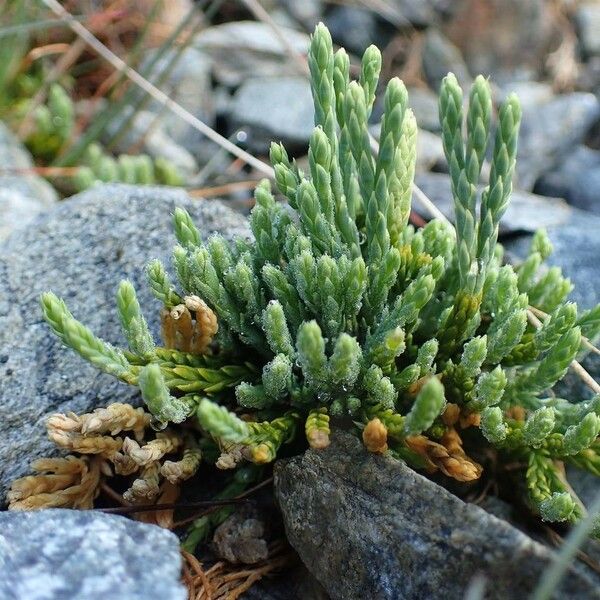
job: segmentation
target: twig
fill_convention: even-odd
[[[150,95],[158,102],[164,105],[173,113],[177,115],[195,129],[249,165],[271,178],[274,178],[274,171],[269,165],[236,146],[215,131],[205,123],[193,115],[129,66],[107,47],[65,10],[57,0],[41,0],[53,13],[60,17],[68,20],[69,27],[79,36],[96,52],[116,69],[124,73],[126,77]]]
[[[234,498],[234,500],[241,500],[245,499],[259,490],[269,485],[273,482],[273,478],[269,477],[263,481],[258,484],[247,490],[243,493]],[[194,521],[202,516],[209,514],[214,511],[214,507],[208,510],[196,515],[185,518],[178,522],[174,523],[174,528],[180,527],[190,522]]]
[[[122,495],[118,493],[103,480],[100,485],[101,490],[108,496],[112,499],[117,502],[123,507],[130,506],[130,503],[124,499]]]
[[[254,188],[259,183],[255,180],[248,180],[246,181],[233,182],[217,186],[199,188],[195,189],[187,190],[189,195],[192,197],[211,197],[229,193],[240,190],[245,190]]]
[[[243,503],[247,501],[244,497],[224,500],[211,500],[186,503],[173,503],[153,504],[131,505],[116,507],[93,509],[94,510],[111,514],[131,514],[141,512],[157,511],[179,509],[183,510],[206,507],[221,506]]]

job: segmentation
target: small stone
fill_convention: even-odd
[[[303,455],[275,464],[275,491],[284,519],[288,539],[308,568],[334,599],[356,600],[365,598],[419,600],[426,598],[462,598],[473,577],[482,575],[486,581],[486,599],[525,598],[535,587],[542,573],[551,565],[554,555],[551,549],[537,542],[511,525],[475,505],[466,503],[446,490],[409,468],[404,462],[368,453],[357,438],[347,433],[336,432],[328,449],[317,451],[309,450]],[[579,562],[570,566],[559,592],[578,599],[597,598],[600,579],[596,573]]]
[[[329,11],[325,17],[325,24],[328,28],[334,41],[339,45],[345,48],[349,51],[361,56],[368,46],[372,44],[377,36],[377,24],[376,17],[373,11],[363,8],[352,6],[345,6],[335,6]]]
[[[231,563],[255,564],[268,559],[268,548],[266,536],[266,525],[258,511],[246,510],[242,509],[235,512],[215,530],[213,537],[214,550],[219,557]]]
[[[233,128],[243,128],[248,136],[247,143],[251,151],[264,153],[268,151],[271,141],[283,142],[288,150],[305,149],[314,127],[313,105],[310,86],[305,77],[279,77],[277,78],[257,78],[246,81],[237,91],[231,105],[231,123]]]
[[[581,209],[600,214],[600,151],[581,145],[572,151],[558,167],[542,175],[535,188],[536,192],[545,195],[565,198],[568,203]]]
[[[439,90],[443,78],[450,72],[454,73],[460,85],[467,90],[472,80],[472,78],[461,54],[460,50],[441,33],[436,28],[429,28],[426,34],[423,48],[422,61],[423,69],[430,87],[434,90]]]
[[[62,510],[42,510],[31,512],[0,512],[0,597],[13,600],[104,600],[108,598],[121,598],[131,600],[184,600],[188,595],[180,580],[181,560],[178,538],[168,530],[117,516],[90,511]]]
[[[115,296],[120,279],[130,279],[134,285],[148,322],[158,341],[159,319],[159,304],[150,293],[143,269],[151,259],[160,258],[170,270],[170,258],[175,241],[170,217],[177,205],[187,209],[204,237],[216,230],[228,236],[249,234],[244,217],[225,208],[219,201],[203,202],[190,199],[184,191],[160,187],[112,185],[96,187],[62,202],[50,211],[36,219],[27,229],[12,236],[0,246],[0,348],[5,348],[9,359],[0,366],[0,504],[4,501],[6,489],[14,479],[30,473],[29,464],[35,459],[56,454],[56,448],[46,437],[45,420],[54,412],[86,413],[115,401],[140,404],[139,390],[99,371],[61,344],[42,318],[39,299],[41,293],[50,290],[63,297],[75,317],[81,320],[98,336],[115,345],[125,346],[115,304]]]

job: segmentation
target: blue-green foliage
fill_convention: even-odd
[[[162,264],[153,261],[147,270],[152,290],[168,312],[195,296],[202,298],[218,316],[219,332],[208,355],[194,355],[153,346],[130,285],[120,288],[119,312],[131,348],[123,354],[89,337],[89,331],[77,328],[63,304],[51,294],[43,299],[47,320],[64,342],[103,369],[141,387],[148,406],[160,422],[195,416],[206,437],[246,461],[261,463],[273,460],[283,444],[296,440],[302,431],[316,448],[327,444],[329,416],[352,428],[377,417],[388,432],[389,451],[419,467],[438,468],[462,481],[479,476],[480,468],[452,471],[460,461],[469,461],[456,441],[458,426],[479,428],[470,443],[495,446],[508,461],[517,457],[529,465],[525,475],[532,503],[547,520],[574,520],[581,513],[556,471],[554,460],[566,460],[599,474],[600,399],[573,405],[550,392],[582,350],[582,336],[593,340],[600,332],[600,308],[580,314],[566,299],[572,285],[555,269],[544,270],[542,263],[552,249],[543,232],[535,236],[529,257],[518,267],[503,266],[497,242],[499,223],[509,203],[521,112],[517,98],[510,96],[499,108],[495,139],[491,142],[492,103],[489,83],[481,76],[473,83],[465,116],[462,90],[452,74],[443,79],[440,98],[442,137],[451,176],[457,230],[437,220],[416,231],[409,223],[417,129],[404,85],[397,77],[387,83],[378,152],[373,153],[368,125],[381,65],[380,52],[372,46],[365,52],[358,81],[350,81],[348,56],[342,49],[334,54],[328,30],[320,24],[313,35],[309,58],[316,125],[309,144],[308,171],[304,174],[279,143],[270,147],[276,186],[289,205],[278,202],[268,180],[257,186],[250,224],[254,239],[228,243],[217,235],[203,241],[187,212],[178,209],[173,216],[178,243],[173,254],[178,283],[172,285]],[[491,144],[489,183],[481,189],[480,176]],[[541,326],[527,314],[531,304],[542,318]],[[434,440],[438,454],[428,454],[425,447]],[[451,462],[435,463],[439,455]]]

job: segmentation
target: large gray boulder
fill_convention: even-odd
[[[4,239],[15,229],[24,226],[32,220],[36,215],[52,206],[58,198],[56,191],[42,178],[32,172],[34,165],[31,157],[28,151],[16,137],[4,124],[0,122],[0,241]]]
[[[170,531],[117,516],[91,511],[57,510],[44,510],[34,512],[0,513],[0,597],[13,600],[104,600],[108,598],[117,598],[125,600],[184,600],[188,596],[180,580],[181,562],[178,538]]]
[[[218,202],[192,201],[183,190],[115,185],[97,187],[63,202],[31,223],[29,227],[8,239],[0,248],[0,503],[4,500],[7,487],[13,479],[28,473],[31,460],[54,453],[54,447],[46,438],[44,423],[48,415],[57,411],[85,412],[112,402],[139,402],[136,390],[100,372],[60,344],[41,316],[38,296],[49,289],[64,298],[75,317],[86,323],[95,334],[114,344],[124,345],[113,298],[119,282],[123,278],[131,279],[139,293],[140,302],[156,332],[158,304],[152,297],[145,282],[143,267],[151,258],[159,258],[168,264],[175,240],[171,230],[171,214],[177,205],[189,210],[204,236],[215,230],[230,235],[247,233],[244,219]]]
[[[330,446],[322,451],[310,450],[303,455],[275,464],[275,490],[283,515],[288,538],[308,568],[334,600],[383,599],[421,600],[425,598],[461,599],[475,576],[486,578],[486,599],[526,598],[553,558],[553,552],[503,520],[499,519],[476,505],[467,503],[393,458],[368,453],[357,438],[347,433],[336,433]],[[557,589],[556,596],[583,599],[600,598],[600,577],[577,562],[571,566],[562,588]]]

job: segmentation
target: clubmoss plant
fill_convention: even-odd
[[[183,179],[176,166],[164,158],[153,159],[145,154],[136,155],[122,154],[114,158],[97,143],[91,143],[77,161],[76,174],[67,180],[68,187],[80,192],[98,182],[118,182],[142,185],[147,184],[162,184],[175,186],[183,184]],[[75,126],[75,106],[67,91],[59,84],[55,83],[50,88],[47,102],[36,107],[33,115],[35,126],[25,142],[36,159],[52,163],[69,145]],[[23,103],[23,108],[27,107],[28,101]]]
[[[290,206],[276,201],[268,180],[258,185],[250,221],[253,237],[229,243],[218,234],[203,240],[187,212],[177,209],[173,217],[177,240],[173,260],[178,281],[174,285],[161,262],[152,261],[146,269],[150,286],[161,303],[164,346],[155,346],[130,282],[121,283],[116,301],[129,348],[121,351],[98,339],[72,316],[63,302],[50,292],[41,298],[45,318],[62,341],[100,369],[138,387],[157,428],[189,420],[196,420],[201,446],[215,450],[202,455],[222,468],[239,469],[224,494],[237,493],[257,477],[256,466],[272,462],[285,446],[299,450],[303,439],[314,449],[328,445],[330,421],[357,431],[371,451],[388,453],[422,470],[441,472],[462,482],[477,479],[483,470],[476,460],[492,446],[502,461],[523,463],[522,476],[532,507],[547,521],[577,521],[584,511],[564,479],[561,463],[572,463],[600,475],[600,397],[582,401],[557,397],[552,391],[589,339],[600,333],[600,307],[581,314],[567,299],[572,284],[555,268],[540,268],[552,249],[544,232],[535,235],[529,257],[518,267],[503,264],[497,229],[510,200],[521,112],[517,98],[510,95],[499,108],[492,142],[493,105],[488,81],[479,76],[471,88],[466,116],[461,88],[451,73],[442,82],[439,106],[443,143],[450,171],[457,229],[436,219],[418,231],[409,224],[417,129],[404,84],[395,77],[386,86],[379,149],[374,155],[368,129],[382,58],[374,46],[365,51],[358,81],[350,81],[348,56],[342,49],[334,53],[328,29],[319,24],[312,38],[309,60],[316,124],[310,140],[307,174],[290,158],[281,144],[273,144],[270,152],[277,187]],[[213,516],[198,522],[191,540],[202,538]],[[480,177],[490,149],[489,183],[480,191]],[[529,306],[534,306],[543,321],[528,321]]]

